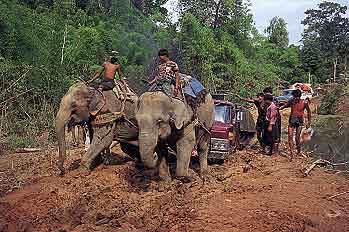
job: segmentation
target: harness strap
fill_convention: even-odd
[[[91,121],[92,126],[96,126],[105,124],[110,123],[114,121],[118,120],[126,116],[124,114],[123,112],[111,112],[113,113],[108,113],[96,116],[92,122]]]

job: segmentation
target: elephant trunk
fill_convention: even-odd
[[[70,111],[65,104],[61,104],[60,108],[57,114],[56,119],[55,127],[57,136],[58,144],[58,167],[60,171],[60,175],[64,175],[64,163],[66,155],[66,151],[65,130],[65,126],[69,119],[70,119],[71,113]]]
[[[139,147],[141,158],[142,161],[146,168],[155,168],[157,165],[158,160],[158,156],[156,152],[155,154],[155,148],[157,144],[157,137],[155,137],[147,133],[140,133],[139,136]]]

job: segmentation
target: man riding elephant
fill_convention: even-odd
[[[58,147],[59,153],[58,166],[61,174],[64,174],[64,163],[66,150],[65,141],[65,125],[71,127],[75,125],[87,124],[91,131],[92,141],[86,153],[82,159],[81,166],[89,171],[92,168],[94,159],[103,151],[109,148],[113,140],[117,140],[121,142],[122,148],[128,149],[128,144],[133,141],[137,141],[137,130],[135,126],[136,122],[134,112],[135,107],[138,97],[133,94],[132,99],[120,99],[113,90],[107,90],[102,92],[94,88],[88,86],[84,83],[79,83],[70,87],[67,93],[62,98],[59,110],[56,117],[56,130],[58,141]],[[123,149],[126,153],[128,152]]]
[[[180,76],[177,64],[170,60],[166,49],[161,49],[159,52],[160,61],[163,63],[159,65],[155,79],[151,83],[152,87],[139,98],[136,111],[136,117],[138,124],[139,132],[138,141],[141,158],[145,166],[149,168],[159,168],[159,174],[161,179],[169,180],[170,176],[167,161],[167,152],[169,147],[176,151],[177,160],[176,177],[187,179],[189,175],[188,171],[190,158],[193,150],[196,147],[199,154],[201,176],[205,177],[208,173],[207,158],[209,146],[210,133],[209,131],[212,126],[214,118],[214,105],[212,97],[209,93],[203,91],[201,84],[199,93],[205,93],[200,97],[201,100],[195,109],[189,106],[184,98],[185,93],[178,95],[179,91],[186,91],[181,88]],[[196,94],[197,87],[192,93]],[[189,79],[189,85],[192,87]]]
[[[102,76],[102,80],[100,82],[97,86],[98,90],[103,91],[111,90],[115,88],[116,86],[116,93],[120,98],[126,97],[122,95],[133,95],[133,94],[129,88],[125,80],[125,77],[121,70],[121,66],[118,62],[118,52],[112,50],[112,54],[106,62],[105,62],[94,71],[96,71],[94,76],[91,80],[87,81],[87,85],[91,83]]]
[[[177,96],[180,90],[180,83],[179,70],[178,66],[175,62],[170,60],[169,55],[169,53],[167,49],[160,49],[158,53],[159,58],[161,63],[157,68],[156,71],[156,75],[154,79],[149,82],[151,86],[149,90],[152,91],[156,90],[163,91],[166,95],[171,96]]]

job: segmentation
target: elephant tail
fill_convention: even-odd
[[[65,127],[71,116],[71,113],[70,102],[67,96],[64,96],[61,102],[59,110],[56,117],[55,126],[57,136],[58,144],[58,167],[60,171],[60,175],[64,175],[64,163],[66,156],[66,150],[65,131]]]

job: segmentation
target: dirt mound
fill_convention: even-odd
[[[302,178],[301,171],[310,161],[298,159],[290,164],[285,157],[265,157],[251,150],[239,152],[222,166],[211,166],[211,178],[203,183],[193,171],[193,182],[186,184],[174,180],[170,183],[160,183],[153,177],[144,173],[138,164],[133,161],[123,162],[118,165],[101,165],[88,176],[78,170],[69,171],[65,176],[60,178],[56,176],[58,172],[54,166],[54,149],[43,153],[29,154],[15,154],[2,156],[0,160],[2,196],[0,200],[0,231],[72,231],[77,232],[92,231],[263,231],[345,231],[349,226],[349,195],[343,195],[328,201],[328,197],[339,192],[348,191],[347,180],[343,177],[327,174],[316,168],[310,177]],[[70,164],[79,159],[83,151],[77,148],[71,152],[68,162]],[[242,169],[246,164],[245,160],[252,160],[250,169],[245,174]]]

